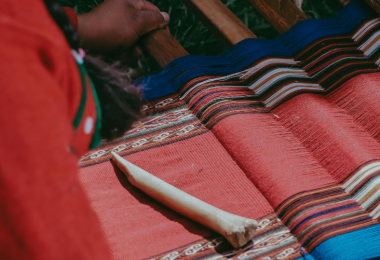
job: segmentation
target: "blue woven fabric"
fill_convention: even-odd
[[[349,34],[352,31],[364,20],[372,16],[374,11],[368,9],[358,1],[354,1],[343,8],[331,18],[327,19],[321,19],[305,20],[299,23],[283,34],[274,40],[258,39],[246,39],[228,49],[217,56],[204,56],[190,55],[179,58],[169,64],[158,73],[134,82],[144,86],[143,92],[145,101],[165,96],[176,92],[187,82],[197,77],[215,75],[225,75],[239,72],[260,58],[271,56],[280,57],[291,57],[317,39],[328,36]]]
[[[295,260],[320,260],[324,259],[343,260],[360,260],[364,259],[371,260],[375,260],[380,259],[380,224],[359,230],[334,237],[324,242],[315,249],[310,255],[306,255]]]
[[[334,237],[324,242],[315,249],[311,254],[315,260],[323,259],[346,260],[355,260],[368,259],[380,256],[380,224],[345,234]]]

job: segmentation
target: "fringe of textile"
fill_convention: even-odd
[[[275,208],[285,200],[297,193],[315,189],[331,185],[336,183],[329,173],[318,164],[318,163],[293,135],[290,131],[277,122],[275,116],[268,114],[238,114],[224,119],[215,125],[212,129],[213,133],[241,168],[274,208]]]
[[[361,126],[370,133],[373,138],[380,142],[380,73],[370,74],[360,75],[350,80],[326,96],[327,101],[334,103],[343,109],[354,118],[355,122]]]
[[[342,181],[360,165],[366,162],[376,159],[380,159],[380,145],[365,130],[356,124],[352,118],[342,109],[328,102],[320,96],[313,94],[302,94],[293,98],[272,112],[278,116],[277,120],[294,134],[314,157],[333,177],[338,182]]]

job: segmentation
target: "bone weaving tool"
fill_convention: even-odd
[[[113,159],[121,171],[124,172],[129,182],[134,186],[161,203],[179,213],[211,229],[224,236],[231,244],[235,248],[239,248],[251,240],[257,227],[257,221],[232,214],[224,211],[206,203],[188,194],[165,182],[140,168],[124,159],[112,151]]]

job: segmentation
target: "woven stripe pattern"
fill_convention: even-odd
[[[115,259],[175,260],[180,259],[322,259],[367,259],[380,257],[380,18],[358,2],[352,2],[330,19],[306,20],[298,24],[275,40],[249,39],[242,41],[217,57],[186,56],[175,61],[158,73],[142,80],[146,101],[143,108],[147,115],[120,139],[110,142],[103,142],[99,148],[90,152],[81,159],[80,178],[92,205],[101,222]],[[223,237],[163,206],[129,184],[125,176],[109,162],[112,151],[172,185],[220,209],[249,218],[257,219],[259,227],[251,242],[239,249],[233,249]]]

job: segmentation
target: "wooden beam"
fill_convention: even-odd
[[[308,18],[303,11],[298,8],[291,0],[246,0],[276,29],[279,33],[283,33],[289,29],[294,25]]]
[[[172,61],[180,57],[185,56],[189,54],[181,45],[170,33],[163,29],[159,28],[149,33],[142,37],[141,43],[146,52],[152,57],[161,68],[165,66]]]
[[[225,46],[229,47],[245,39],[250,38],[257,38],[244,24],[244,23],[237,18],[220,0],[182,0],[185,4],[205,25]]]

